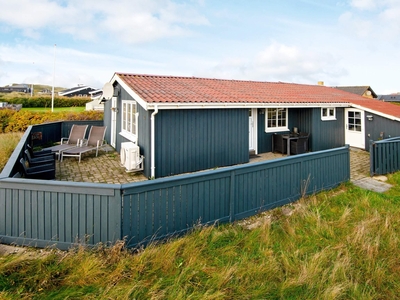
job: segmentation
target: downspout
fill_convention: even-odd
[[[154,111],[151,115],[151,179],[155,179],[155,116],[158,112],[158,107],[156,104],[155,107]]]

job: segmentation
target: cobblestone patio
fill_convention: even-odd
[[[141,171],[132,173],[126,172],[124,167],[120,166],[120,158],[119,153],[109,146],[106,151],[100,151],[98,157],[95,156],[95,151],[82,155],[81,163],[78,163],[78,159],[73,157],[65,157],[63,161],[56,161],[56,180],[64,181],[85,182],[99,183],[120,184],[148,180]],[[369,177],[369,153],[362,150],[350,148],[351,180],[357,180],[362,178]],[[284,157],[284,155],[268,152],[251,157],[250,163]]]
[[[56,161],[56,180],[64,181],[85,182],[99,183],[118,184],[141,181],[148,180],[141,171],[132,173],[125,172],[125,168],[120,165],[120,155],[112,148],[108,146],[107,151],[99,151],[99,155],[96,157],[94,151],[84,154],[80,163],[79,163],[77,158],[73,157],[64,157],[63,161]]]

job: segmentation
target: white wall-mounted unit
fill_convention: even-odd
[[[140,150],[139,146],[131,142],[123,142],[125,143],[121,143],[121,149],[120,153],[121,165],[125,167],[127,172],[132,171],[142,170],[143,169],[142,162],[143,164],[143,159],[140,155]]]

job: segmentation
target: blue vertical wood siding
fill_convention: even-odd
[[[237,164],[249,162],[248,109],[198,109],[196,110],[160,110],[155,117],[156,125],[156,133],[155,144],[156,158],[155,156],[156,178],[160,177]]]
[[[400,122],[395,120],[391,120],[369,112],[365,110],[364,118],[365,118],[364,122],[365,126],[365,150],[369,151],[369,145],[368,141],[372,140],[376,141],[384,139],[388,139],[392,137],[396,137],[400,136]],[[367,115],[371,115],[373,118],[372,122],[368,120]]]
[[[146,177],[150,177],[151,175],[150,157],[151,147],[151,129],[150,124],[151,120],[151,115],[152,111],[147,111],[137,103],[137,112],[139,113],[138,122],[138,144],[140,147],[140,154],[144,156],[144,168],[143,172]],[[117,101],[117,106],[119,109],[117,113],[117,118],[115,131],[116,135],[116,143],[115,147],[116,151],[120,152],[121,148],[121,143],[125,142],[129,142],[129,140],[120,135],[121,129],[122,100],[133,100],[138,101],[135,99],[126,91],[122,87],[117,84],[115,88],[118,90]],[[104,122],[108,127],[106,133],[106,137],[109,141],[111,138],[111,100],[105,103]]]
[[[321,108],[290,108],[288,111],[288,127],[290,131],[293,131],[293,127],[297,127],[300,132],[306,132],[310,133],[309,144],[309,151],[317,151],[330,149],[343,146],[345,144],[344,127],[344,108],[336,108],[336,120],[328,121],[321,121]],[[265,133],[265,114],[260,113],[259,109],[258,122],[258,152],[263,153],[272,151],[272,136],[273,132],[269,133]]]

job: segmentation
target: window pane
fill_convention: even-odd
[[[131,123],[132,117],[131,108],[131,104],[127,104],[127,131],[132,132],[131,129]]]
[[[278,113],[278,127],[282,127],[286,126],[286,110],[279,110]]]
[[[277,125],[276,116],[277,110],[275,109],[268,109],[268,127],[276,127]]]
[[[266,124],[267,128],[272,128],[287,127],[287,109],[279,108],[280,109],[274,108],[268,108],[267,110],[266,108],[267,116],[267,120]]]
[[[127,104],[125,103],[123,103],[122,118],[122,129],[125,130],[126,130],[126,108]]]
[[[323,117],[327,117],[327,109],[326,108],[322,108],[322,115]]]

